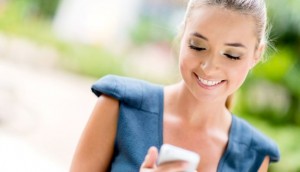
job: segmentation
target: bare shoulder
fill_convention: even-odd
[[[269,156],[266,156],[261,165],[258,171],[259,172],[267,172],[268,170],[270,160]]]
[[[94,111],[100,111],[98,110],[105,112],[113,112],[118,111],[119,105],[119,100],[116,99],[110,96],[104,94],[100,96],[99,97],[95,106]]]
[[[98,99],[88,122],[82,134],[74,155],[70,171],[74,172],[79,171],[106,171],[109,166],[113,153],[113,147],[117,129],[117,125],[119,110],[119,102],[118,100],[106,95],[101,95]]]

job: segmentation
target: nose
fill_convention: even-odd
[[[200,66],[204,73],[208,74],[219,69],[219,66],[216,57],[214,57],[210,56],[205,58],[201,61]]]

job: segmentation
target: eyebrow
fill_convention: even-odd
[[[208,41],[208,38],[207,38],[201,34],[197,32],[192,33],[193,36],[203,39],[207,41]]]
[[[240,43],[225,43],[226,47],[227,46],[237,47],[246,48],[246,46]],[[208,41],[208,38],[197,32],[193,32],[195,33],[190,34],[194,36],[205,40]]]
[[[246,48],[246,46],[240,43],[225,43],[226,46],[238,47],[242,48]]]

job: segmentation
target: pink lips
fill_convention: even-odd
[[[194,73],[195,78],[197,81],[197,82],[201,87],[206,89],[209,90],[215,89],[215,88],[220,86],[224,84],[226,80],[223,80],[219,83],[215,85],[209,86],[204,84],[199,80],[197,75]]]

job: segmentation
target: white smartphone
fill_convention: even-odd
[[[189,150],[184,149],[173,145],[167,144],[163,144],[161,147],[159,154],[157,165],[167,162],[176,161],[185,161],[189,163],[189,167],[188,168],[185,172],[192,172],[196,171],[197,168],[200,161],[200,156],[196,153]]]

